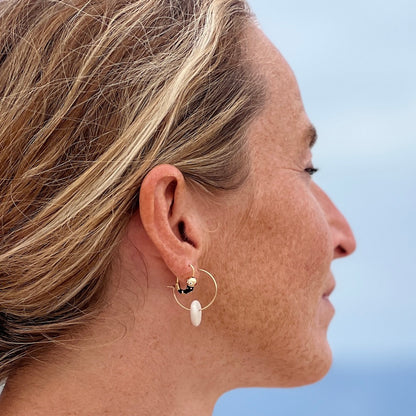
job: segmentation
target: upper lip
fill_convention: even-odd
[[[333,291],[335,289],[336,283],[334,278],[332,277],[331,281],[328,287],[324,293],[323,296],[326,297],[330,296],[330,295]]]

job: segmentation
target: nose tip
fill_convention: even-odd
[[[331,230],[333,239],[334,254],[334,258],[346,257],[354,252],[356,248],[356,240],[348,222],[347,221],[344,216],[335,205],[329,197],[319,186],[315,185],[315,192],[326,215],[327,220]]]
[[[344,216],[335,205],[334,205],[332,200],[330,204],[331,208],[329,212],[329,223],[331,227],[333,236],[334,250],[334,258],[338,258],[345,257],[352,254],[356,249],[356,240],[353,233],[351,228],[348,222]]]
[[[352,254],[356,249],[357,244],[353,233],[347,221],[343,215],[338,211],[339,218],[335,226],[334,235],[334,258],[338,258],[345,257]]]

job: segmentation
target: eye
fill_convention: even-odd
[[[311,176],[315,174],[317,171],[318,173],[318,168],[310,167],[309,167],[305,169],[305,173],[306,172]]]

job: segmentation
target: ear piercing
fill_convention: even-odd
[[[192,277],[188,278],[187,281],[187,285],[186,289],[181,289],[178,278],[177,279],[175,286],[175,289],[181,294],[187,294],[193,291],[194,288],[197,283],[197,279],[194,277],[195,273],[195,270],[193,266],[191,264],[190,266],[192,269]]]

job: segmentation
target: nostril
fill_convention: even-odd
[[[346,249],[343,246],[339,245],[335,248],[336,257],[343,257],[347,255],[348,255],[348,253]]]
[[[334,224],[333,231],[333,236],[334,258],[345,257],[351,255],[355,251],[356,247],[356,243],[353,232],[344,218],[340,213],[341,222]]]
[[[350,255],[355,251],[356,247],[356,242],[354,237],[352,233],[349,234],[351,235],[346,235],[345,237],[341,238],[338,240],[339,244],[337,244],[334,250],[334,258],[336,258],[345,257]]]

